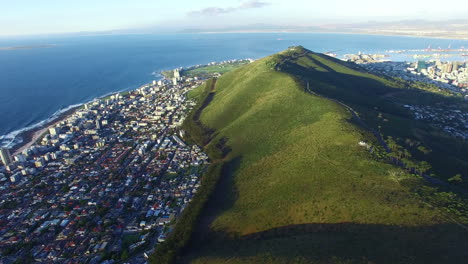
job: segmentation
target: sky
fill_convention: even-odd
[[[465,19],[468,12],[468,5],[465,0],[452,0],[445,4],[439,0],[392,0],[383,5],[381,1],[372,0],[328,0],[324,1],[296,0],[177,0],[72,0],[0,0],[0,36],[29,35],[120,30],[154,29],[155,31],[176,32],[194,28],[213,29],[232,27],[243,27],[259,24],[297,26],[310,26],[329,23],[352,23],[372,21],[392,21],[412,19],[445,20],[450,19]]]

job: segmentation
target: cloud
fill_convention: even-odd
[[[236,10],[236,8],[227,8],[213,7],[210,7],[199,10],[190,12],[189,15],[192,16],[215,16],[232,12]]]
[[[248,1],[241,4],[238,9],[246,9],[257,8],[261,8],[269,5],[272,3],[260,1],[251,0],[253,1]]]
[[[189,12],[188,15],[191,16],[216,16],[233,12],[240,10],[259,8],[261,8],[269,5],[272,3],[262,1],[254,0],[250,0],[252,1],[247,1],[240,4],[239,6],[235,7],[229,7],[225,8],[221,7],[210,7],[199,10]]]

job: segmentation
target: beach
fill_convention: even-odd
[[[11,148],[10,150],[13,155],[19,154],[31,146],[35,144],[37,140],[41,138],[43,134],[47,132],[49,128],[66,119],[73,114],[73,113],[82,106],[76,106],[62,113],[56,118],[42,125],[26,131],[24,131],[17,136],[23,139],[23,142],[20,143]]]

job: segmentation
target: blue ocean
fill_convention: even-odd
[[[12,140],[20,131],[34,127],[74,105],[85,103],[95,98],[114,92],[134,89],[152,80],[160,78],[159,71],[230,59],[259,58],[281,51],[293,45],[301,45],[315,52],[333,52],[341,56],[350,53],[379,53],[392,50],[424,49],[428,47],[468,47],[468,41],[456,40],[387,36],[307,33],[299,34],[287,33],[247,33],[245,34],[185,34],[163,35],[110,35],[69,37],[45,37],[6,39],[0,39],[0,47],[12,47],[27,46],[32,48],[16,49],[0,49],[0,146],[11,145]],[[393,60],[415,60],[409,57],[396,56]]]

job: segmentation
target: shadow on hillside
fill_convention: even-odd
[[[460,100],[418,89],[408,89],[407,83],[399,83],[399,87],[391,87],[375,79],[337,72],[336,70],[313,57],[309,54],[306,58],[314,64],[327,70],[328,72],[318,71],[311,67],[304,67],[293,61],[285,60],[280,65],[280,70],[296,77],[304,83],[308,81],[312,90],[318,93],[341,101],[347,104],[355,104],[364,105],[371,107],[378,105],[381,111],[388,111],[393,114],[402,116],[409,117],[407,110],[400,106],[399,107],[386,95],[391,94],[398,94],[402,97],[395,99],[400,100],[406,100],[410,103],[419,104],[431,104],[444,101],[449,103]],[[344,62],[319,54],[314,55],[336,63],[343,66],[364,73],[368,73],[359,66]],[[323,84],[334,86],[334,88],[325,86]],[[405,96],[411,94],[411,99]],[[389,105],[389,109],[384,108]]]
[[[199,242],[204,241],[212,234],[210,231],[210,225],[223,211],[232,207],[238,196],[237,190],[234,183],[234,174],[239,168],[242,158],[238,156],[227,162],[223,165],[221,177],[212,195],[205,206],[196,228],[189,248],[195,247]]]
[[[467,263],[468,255],[468,232],[455,225],[447,224],[418,227],[406,227],[382,225],[345,223],[336,224],[305,224],[281,227],[237,238],[214,239],[210,241],[205,240],[203,245],[192,249],[196,257],[214,257],[227,259],[252,257],[261,256],[261,260],[287,260],[291,262],[291,258],[298,258],[304,263],[312,262],[317,263],[395,263]],[[209,252],[204,250],[209,248]]]
[[[330,66],[326,65],[309,54],[307,58],[311,63],[327,70],[328,72],[317,71],[311,67],[304,67],[293,61],[285,60],[280,65],[281,71],[288,73],[295,77],[304,87],[308,86],[310,91],[326,98],[338,101],[358,111],[359,118],[362,122],[355,119],[350,119],[351,123],[356,124],[371,132],[377,137],[378,141],[383,142],[379,130],[383,135],[406,139],[411,134],[412,139],[421,142],[431,149],[432,153],[421,157],[418,151],[413,151],[412,155],[421,160],[429,161],[433,166],[433,172],[441,177],[441,179],[448,178],[458,173],[468,176],[468,142],[444,134],[441,129],[431,125],[427,121],[415,120],[412,113],[402,105],[406,104],[434,106],[441,103],[447,105],[466,105],[461,99],[449,97],[439,94],[414,88],[405,88],[408,84],[395,82],[398,87],[391,87],[382,82],[371,78],[338,72]],[[322,55],[316,54],[318,56],[346,67],[351,68],[349,63],[339,61]],[[383,123],[375,117],[381,114],[390,116],[394,119]],[[462,183],[460,187],[466,189],[468,184]],[[355,65],[354,70],[365,72]],[[381,124],[383,129],[378,129]],[[395,97],[388,94],[398,95]],[[420,132],[412,132],[416,130]]]
[[[213,100],[215,93],[216,92],[210,92],[202,103],[199,109],[198,108],[194,115],[195,120],[199,120],[202,112],[211,102]]]

